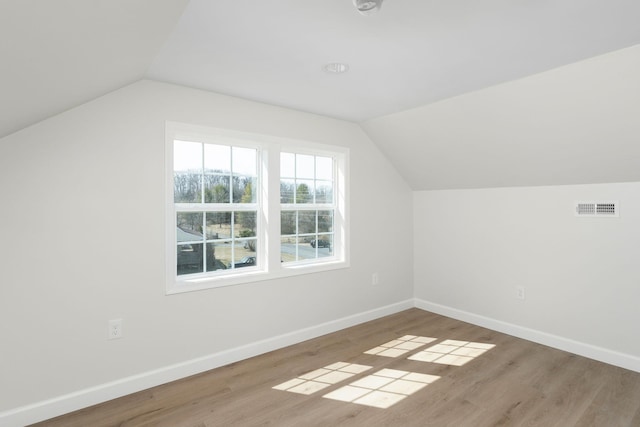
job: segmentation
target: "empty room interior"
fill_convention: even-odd
[[[321,1],[167,0],[3,0],[0,4],[0,319],[0,426],[8,426],[358,426],[640,426],[640,11],[640,2],[627,0],[486,0],[325,0]]]

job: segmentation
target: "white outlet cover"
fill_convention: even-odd
[[[113,319],[108,322],[108,339],[115,339],[122,338],[123,334],[122,323],[122,319]]]

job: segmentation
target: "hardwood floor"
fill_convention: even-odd
[[[605,427],[640,426],[640,374],[417,309],[406,311],[178,381],[111,401],[38,424],[38,426],[169,426],[173,427],[252,426],[450,426],[460,427],[507,426],[600,426]],[[401,375],[398,371],[426,374],[439,378],[426,385],[412,381],[398,382],[421,388],[409,396],[389,394],[403,399],[386,409],[325,398],[323,396],[354,382],[366,378],[375,373]],[[372,367],[308,395],[273,388],[322,367],[335,366],[336,361]],[[388,357],[363,353],[405,335],[438,338],[397,357]],[[454,365],[408,359],[439,343],[438,351],[471,355],[450,359]],[[465,346],[464,342],[496,345],[492,349],[479,350]],[[431,352],[421,353],[423,357],[440,357]],[[325,380],[317,376],[315,385]],[[395,380],[376,377],[383,382]],[[406,378],[427,378],[420,375]]]

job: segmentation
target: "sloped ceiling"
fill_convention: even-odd
[[[297,0],[50,0],[5,0],[0,3],[0,137],[140,79],[149,78],[358,122],[415,189],[580,183],[640,179],[631,171],[593,169],[596,157],[612,162],[635,157],[624,142],[614,146],[614,154],[592,135],[605,132],[607,125],[593,132],[586,151],[576,128],[599,115],[611,81],[598,80],[599,75],[615,78],[615,71],[599,72],[580,61],[640,44],[639,0],[385,0],[380,12],[369,17],[358,14],[350,0],[324,0],[317,3]],[[566,106],[554,97],[565,82],[574,89],[564,96],[589,93],[576,120],[566,120],[562,142],[547,136]],[[540,172],[550,168],[549,157],[565,158],[579,174],[562,173],[559,159],[551,174]],[[547,72],[555,76],[534,90],[519,80]],[[615,109],[638,108],[619,85],[610,90],[619,91]],[[349,65],[349,72],[339,75],[325,73],[322,65],[339,61]],[[534,91],[543,94],[542,99],[555,105],[532,103],[526,108],[514,109],[510,103],[527,104]],[[524,125],[531,116],[542,117],[537,133]],[[566,75],[553,73],[574,63],[579,65]],[[593,80],[577,79],[584,86],[571,86],[584,70]],[[628,77],[626,86],[635,84],[636,77]]]
[[[350,0],[301,1],[297,0],[191,0],[175,31],[152,63],[148,75],[154,79],[195,87],[358,122],[420,106],[467,92],[505,82],[640,43],[640,0],[384,0],[381,11],[371,16],[360,16]],[[321,68],[330,61],[349,64],[350,71],[342,75],[329,75]]]
[[[138,80],[144,76],[151,61],[163,45],[189,0],[1,0],[0,5],[0,132],[1,137]]]
[[[381,148],[414,190],[424,190],[628,182],[640,181],[640,54],[639,45],[532,76],[364,122],[360,125]]]

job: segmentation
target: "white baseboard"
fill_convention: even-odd
[[[51,418],[93,405],[203,372],[311,339],[414,307],[414,299],[400,302],[292,332],[221,352],[125,378],[40,402],[17,408],[0,413],[0,425],[8,427],[19,427]]]
[[[337,331],[414,307],[528,340],[634,371],[640,372],[640,358],[509,323],[420,299],[411,299],[285,334],[199,358],[100,385],[0,413],[0,425],[7,427],[19,427],[51,418],[93,405],[213,369],[333,332]]]
[[[589,344],[509,323],[446,306],[415,298],[415,307],[428,311],[487,328],[493,330],[565,351],[640,373],[640,358]]]

